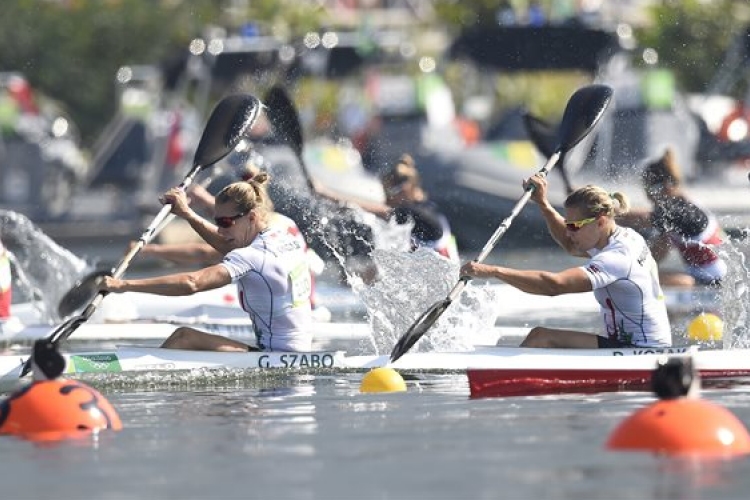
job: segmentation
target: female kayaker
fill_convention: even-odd
[[[381,181],[385,196],[385,203],[343,197],[316,184],[316,191],[322,196],[339,201],[351,202],[385,220],[394,219],[398,224],[413,223],[411,234],[411,250],[421,247],[430,248],[444,257],[457,262],[459,258],[456,244],[447,219],[429,199],[421,185],[419,173],[411,156],[405,153],[394,166],[381,177]]]
[[[217,288],[236,282],[241,306],[249,315],[255,329],[257,349],[239,341],[181,326],[161,346],[166,348],[225,351],[270,350],[279,351],[311,351],[312,338],[311,334],[310,273],[304,249],[299,240],[284,230],[269,224],[268,202],[265,187],[269,176],[263,171],[251,180],[230,184],[216,196],[215,204],[214,223],[205,220],[190,208],[186,194],[175,187],[164,195],[163,202],[171,204],[173,213],[186,220],[201,237],[224,257],[221,262],[195,271],[144,279],[132,279],[120,280],[109,277],[103,280],[102,289],[117,293],[131,291],[173,296],[191,295],[198,292]]]
[[[565,217],[559,214],[547,199],[547,180],[538,174],[523,182],[525,187],[530,184],[535,187],[531,198],[538,204],[552,236],[560,246],[572,255],[590,258],[585,265],[556,272],[533,270],[520,270],[472,262],[466,263],[461,270],[462,275],[486,278],[497,278],[527,293],[550,296],[592,291],[599,304],[604,328],[603,336],[585,332],[541,327],[534,327],[522,343],[522,347],[571,348],[615,348],[631,346],[656,347],[672,346],[671,332],[657,267],[646,242],[635,230],[618,226],[614,220],[617,215],[627,212],[628,202],[623,193],[609,193],[599,187],[589,185],[576,190],[564,201]]]
[[[716,217],[710,212],[688,199],[681,187],[681,177],[674,153],[671,149],[667,149],[663,156],[648,164],[643,171],[642,180],[646,194],[653,205],[653,211],[632,211],[623,218],[621,224],[647,231],[655,231],[655,235],[649,243],[653,255],[657,262],[661,262],[673,247],[678,251],[686,267],[687,272],[671,271],[661,271],[660,276],[661,283],[666,286],[692,287],[697,284],[704,285],[718,285],[727,273],[727,264],[716,251],[716,247],[724,241],[725,235]]]
[[[206,265],[220,263],[224,256],[206,242],[198,242],[170,243],[154,243],[146,245],[141,249],[141,254],[166,260],[179,264],[187,264]],[[268,204],[267,220],[269,225],[287,232],[296,239],[305,251],[311,271],[311,301],[316,319],[328,320],[330,313],[325,307],[316,307],[315,298],[315,277],[323,272],[326,263],[308,246],[304,236],[294,220],[274,210],[273,202],[266,193],[265,199]],[[232,173],[237,181],[249,181],[263,171],[259,166],[266,163],[259,154],[252,152],[247,159],[241,159],[239,163],[235,165]],[[213,213],[215,206],[215,197],[200,184],[196,184],[187,192],[191,205],[197,205]],[[271,181],[269,177],[264,186]]]

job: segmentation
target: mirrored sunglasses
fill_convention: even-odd
[[[565,225],[567,230],[572,232],[576,232],[586,225],[596,221],[597,217],[593,217],[587,218],[575,221],[571,221],[565,220]]]
[[[246,215],[249,212],[242,212],[232,216],[215,217],[214,220],[216,225],[221,228],[229,228],[233,226],[238,219]]]

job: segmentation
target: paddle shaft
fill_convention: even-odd
[[[483,248],[475,262],[482,262],[489,254],[496,245],[499,240],[509,228],[513,221],[518,215],[530,199],[534,189],[534,185],[529,185],[526,189],[524,194],[515,205],[508,217],[505,218]],[[544,166],[537,174],[546,177],[555,165],[562,153],[559,149],[549,158]]]
[[[293,108],[293,104],[290,100],[289,105],[292,106],[291,110],[293,111],[290,115],[290,119],[295,120],[295,125],[300,132],[294,141],[292,147],[300,165],[304,177],[311,192],[315,193],[314,183],[305,160],[303,152],[304,146],[304,138],[301,129],[301,124],[297,111]]]
[[[286,128],[286,134],[281,134],[281,136],[288,140],[298,160],[302,173],[311,192],[315,193],[314,184],[303,156],[304,139],[302,125],[298,112],[294,103],[284,88],[279,85],[275,85],[269,91],[266,100],[271,110],[269,116],[275,129],[278,127],[277,133]]]
[[[158,225],[158,226],[154,231],[149,241],[159,234],[160,234],[163,229],[173,221],[176,215],[170,212]],[[220,167],[215,167],[212,174],[203,179],[199,184],[205,188],[206,188],[220,175],[225,171]],[[185,186],[185,190],[188,186]]]
[[[483,262],[509,228],[514,220],[520,213],[530,199],[534,189],[534,185],[529,185],[526,189],[523,195],[514,206],[511,212],[501,223],[487,242],[474,262]],[[463,276],[451,290],[446,299],[447,304],[452,303],[460,294],[471,279],[471,276]],[[558,160],[563,154],[558,150],[549,158],[544,166],[537,174],[546,177],[554,167]]]
[[[299,162],[301,166],[302,171],[311,192],[315,192],[314,183],[310,174],[302,153],[302,150],[298,154]]]
[[[142,249],[145,245],[149,243],[164,226],[163,223],[171,214],[172,204],[165,204],[152,222],[115,268],[112,273],[112,277],[119,279],[124,275],[132,260]],[[52,342],[57,344],[69,338],[78,326],[90,318],[108,293],[107,291],[100,291],[94,297],[79,316],[75,317],[69,324],[72,328],[60,328],[51,338]],[[195,165],[177,188],[184,190],[191,185],[193,181],[198,174],[204,167],[203,165]]]

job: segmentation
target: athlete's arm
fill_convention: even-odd
[[[195,271],[143,279],[133,279],[123,280],[105,276],[100,289],[116,293],[129,292],[138,292],[169,296],[186,296],[202,291],[219,288],[231,283],[231,276],[224,265],[215,265]]]
[[[149,244],[143,247],[142,252],[144,255],[156,257],[180,264],[198,264],[207,265],[219,263],[222,259],[222,255],[216,250],[206,243],[186,243],[182,244]]]
[[[527,293],[541,295],[554,296],[563,294],[588,292],[593,289],[589,278],[585,271],[579,267],[567,269],[557,273],[535,270],[520,270],[478,263],[474,261],[470,261],[461,268],[461,276],[465,275],[483,278],[495,278],[503,281]]]

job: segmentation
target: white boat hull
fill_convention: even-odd
[[[434,353],[408,353],[390,367],[398,370],[432,372],[467,372],[473,397],[536,394],[555,392],[644,388],[658,360],[668,356],[692,356],[696,367],[706,379],[728,379],[750,376],[750,350],[700,350],[695,347],[678,347],[662,349],[541,349],[482,346],[466,352]],[[310,371],[329,370],[365,370],[388,365],[388,356],[350,356],[341,351],[324,351],[300,353],[264,352],[230,353],[189,351],[146,347],[126,347],[110,350],[65,354],[67,362],[66,373],[73,376],[85,373],[123,373],[228,369],[253,370],[281,369]],[[18,380],[26,355],[0,356],[0,381],[6,384]]]

